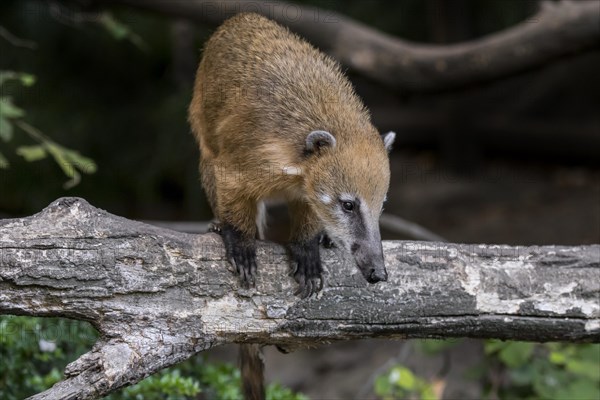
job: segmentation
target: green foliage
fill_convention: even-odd
[[[529,361],[535,348],[535,344],[527,342],[505,342],[497,340],[488,340],[485,345],[485,354],[496,354],[503,363],[510,368],[519,368]]]
[[[65,319],[0,316],[0,373],[0,398],[8,400],[25,398],[51,386],[62,378],[62,371],[68,362],[74,359],[86,351],[96,341],[97,333],[89,324]]]
[[[89,350],[98,337],[97,332],[87,323],[55,318],[0,316],[0,385],[0,399],[6,400],[21,399],[43,391],[62,379],[62,372],[67,364]],[[209,364],[199,357],[195,357],[169,369],[164,370],[143,380],[137,384],[126,388],[107,397],[110,400],[174,400],[195,399],[201,392],[204,399],[237,400],[242,398],[240,387],[240,371],[231,364]],[[306,396],[294,392],[290,389],[275,383],[267,386],[267,400],[307,400]]]
[[[11,81],[20,81],[21,84],[26,87],[29,87],[35,84],[36,78],[34,75],[26,73],[10,71],[0,71],[0,85],[2,85],[6,82]]]
[[[208,391],[211,395],[210,398],[225,400],[236,400],[242,398],[240,387],[241,383],[240,371],[231,364],[210,364],[202,366],[202,383],[209,387]]]
[[[429,339],[423,339],[417,341],[417,346],[419,350],[423,353],[427,355],[434,355],[451,348],[457,345],[461,340],[451,340]]]
[[[7,95],[3,95],[4,89],[0,93],[0,120],[0,139],[5,142],[9,142],[13,137],[14,128],[11,119],[20,118],[25,115],[25,111],[15,105],[12,98]],[[20,82],[23,86],[28,87],[33,85],[36,79],[34,75],[11,71],[0,71],[0,89],[3,89],[2,86],[6,83],[12,81]],[[0,161],[0,168],[8,168],[8,161],[4,158],[5,164]]]
[[[242,399],[241,386],[241,378],[239,369],[230,364],[222,363],[216,364],[202,364],[198,371],[201,378],[202,383],[206,388],[207,398],[211,399],[228,400],[237,400]],[[277,383],[272,383],[267,386],[266,391],[266,400],[307,400],[308,398],[301,394],[293,392],[291,389],[284,387]]]
[[[386,373],[376,378],[374,389],[376,395],[385,400],[406,399],[406,398],[415,399],[437,399],[433,386],[426,380],[417,376],[408,368],[399,365],[392,368]]]
[[[538,344],[519,342],[504,342],[494,340],[485,342],[485,351],[488,356],[487,364],[492,365],[498,361],[509,379],[494,393],[489,393],[493,397],[498,397],[502,399],[525,398],[595,400],[600,399],[600,344],[572,344],[558,343]]]
[[[126,40],[130,42],[140,49],[145,51],[148,50],[148,46],[144,41],[141,36],[132,31],[130,27],[116,19],[110,12],[101,12],[99,20],[98,21],[102,27],[112,35],[116,40]]]
[[[179,369],[174,369],[159,373],[149,377],[135,385],[124,389],[120,394],[107,397],[109,399],[138,400],[168,400],[191,399],[201,392],[200,383],[196,380],[190,377],[182,377]]]
[[[300,393],[293,392],[292,390],[281,385],[277,383],[272,383],[267,386],[266,392],[266,396],[267,400],[308,400],[308,397]]]
[[[34,145],[17,146],[15,153],[22,157],[28,162],[40,161],[50,155],[69,179],[64,185],[65,190],[74,187],[81,181],[81,173],[91,174],[96,172],[97,166],[93,160],[83,156],[76,151],[70,149],[60,145],[49,138],[40,131],[22,119],[27,114],[24,110],[14,104],[12,97],[3,94],[0,98],[0,139],[7,144],[14,138],[15,126],[40,144]],[[11,71],[0,71],[0,90],[6,82],[15,81],[25,86],[30,86],[34,84],[36,79],[34,75]],[[0,152],[0,168],[7,169],[10,165],[9,160]]]
[[[23,110],[15,106],[11,97],[6,96],[2,96],[0,99],[0,139],[5,142],[12,141],[14,129],[12,124],[11,119],[18,118],[22,117],[25,114]]]
[[[504,399],[508,400],[517,399],[596,400],[600,399],[600,344],[579,344],[557,343],[538,344],[527,342],[488,340],[484,342],[485,357],[482,367],[465,379],[479,379],[487,392],[486,398]],[[432,384],[421,378],[416,376],[406,367],[399,365],[375,379],[375,393],[382,399],[420,398],[418,399],[435,398]],[[416,344],[423,354],[433,355],[446,350],[455,345],[457,341],[421,340]]]

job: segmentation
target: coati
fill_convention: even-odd
[[[287,201],[291,219],[291,235],[288,247],[293,267],[293,276],[298,284],[297,294],[304,298],[322,289],[322,269],[319,254],[319,240],[324,233],[336,245],[352,254],[360,271],[369,283],[387,280],[378,222],[390,180],[388,152],[395,138],[393,131],[381,137],[370,121],[370,116],[337,63],[282,26],[257,14],[245,13],[236,15],[222,24],[206,43],[197,73],[189,115],[189,121],[200,148],[200,166],[202,183],[219,226],[228,259],[234,267],[244,286],[253,286],[257,271],[255,239],[264,229],[265,201],[275,199]]]

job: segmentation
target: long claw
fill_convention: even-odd
[[[231,225],[223,224],[221,227],[220,233],[225,245],[228,260],[235,270],[236,275],[240,278],[241,287],[248,288],[255,285],[255,276],[257,272],[255,241],[246,237],[238,230]]]
[[[298,284],[298,289],[293,293],[304,299],[309,297],[319,292],[323,286],[321,263],[319,253],[319,237],[317,236],[311,240],[304,242],[291,243],[289,249],[291,254],[293,269],[292,273],[294,278]]]

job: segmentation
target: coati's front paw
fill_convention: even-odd
[[[208,225],[208,230],[206,230],[210,233],[216,233],[221,234],[222,226],[222,224],[217,220],[212,220]]]
[[[221,224],[220,229],[220,233],[224,242],[228,260],[235,268],[236,273],[240,276],[241,285],[246,289],[255,285],[255,277],[257,269],[256,256],[256,247],[255,240],[246,238],[240,231],[231,225],[227,224]]]
[[[304,298],[308,297],[320,291],[323,287],[322,270],[319,252],[319,236],[307,242],[294,242],[290,243],[289,248],[292,260],[295,267],[292,272],[294,279],[298,282],[299,286],[294,294]]]

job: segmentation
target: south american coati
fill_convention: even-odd
[[[265,202],[273,199],[287,202],[291,220],[291,235],[288,247],[299,295],[304,298],[322,289],[322,271],[318,244],[324,235],[338,247],[352,254],[361,273],[369,283],[387,280],[378,222],[388,188],[390,175],[388,152],[395,138],[393,131],[381,136],[372,124],[369,113],[358,97],[337,63],[282,26],[257,14],[246,13],[236,15],[222,24],[206,43],[197,73],[189,115],[192,130],[200,148],[200,167],[202,183],[215,216],[228,258],[245,287],[254,285],[257,273],[256,237],[261,236],[265,220]],[[246,398],[262,398],[264,389],[246,387]],[[241,363],[251,349],[244,346]]]

